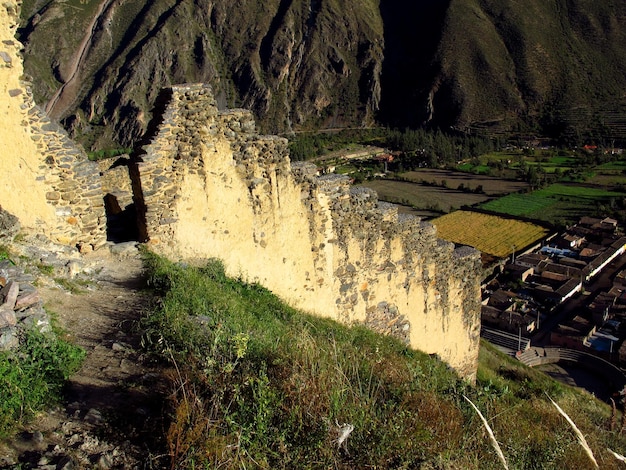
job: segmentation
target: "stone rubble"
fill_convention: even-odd
[[[47,332],[51,331],[49,314],[44,310],[42,300],[32,283],[33,277],[27,274],[20,268],[14,265],[10,259],[0,260],[0,351],[14,349],[18,346],[21,333],[27,328],[35,327],[42,332]]]

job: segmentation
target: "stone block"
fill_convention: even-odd
[[[2,301],[2,305],[12,310],[14,308],[19,292],[19,283],[11,279],[0,291],[0,300]]]
[[[12,59],[10,55],[5,51],[0,51],[0,57],[6,65],[6,66],[11,67],[12,65]]]
[[[15,313],[12,308],[8,308],[5,304],[0,307],[0,330],[9,327],[15,326],[17,323],[17,319]]]
[[[32,306],[38,303],[42,300],[40,295],[38,291],[31,292],[18,296],[14,309],[15,310],[22,310]]]
[[[19,339],[15,330],[15,328],[11,327],[7,327],[0,329],[0,350],[7,351],[16,348],[19,344]]]

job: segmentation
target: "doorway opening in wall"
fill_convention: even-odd
[[[128,204],[122,207],[118,198],[115,194],[109,193],[104,196],[104,203],[107,220],[107,240],[115,243],[119,243],[131,241],[138,241],[139,238],[137,220],[137,211],[134,203]]]

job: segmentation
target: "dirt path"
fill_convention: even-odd
[[[137,321],[149,301],[143,276],[142,263],[137,252],[123,258],[107,253],[97,253],[85,260],[95,269],[94,284],[81,293],[73,294],[58,288],[48,287],[40,288],[46,309],[54,314],[71,339],[86,350],[87,355],[83,366],[70,380],[66,402],[58,409],[43,414],[4,449],[0,448],[0,468],[12,468],[19,462],[23,468],[54,469],[111,468],[161,469],[166,461],[160,440],[163,435],[163,411],[164,381],[159,368],[150,366],[141,351]]]

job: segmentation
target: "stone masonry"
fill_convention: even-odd
[[[14,38],[21,3],[7,0],[0,8],[0,126],[4,145],[0,157],[3,173],[1,207],[18,218],[22,231],[43,235],[55,242],[88,251],[106,244],[105,198],[112,214],[132,205],[139,218],[139,237],[155,250],[173,259],[200,260],[215,257],[222,259],[228,273],[265,286],[297,308],[348,323],[362,323],[382,333],[393,335],[415,348],[440,357],[468,379],[473,380],[477,366],[480,320],[480,259],[477,251],[439,240],[434,227],[415,218],[400,216],[394,206],[379,202],[375,192],[351,186],[347,177],[335,175],[317,176],[317,169],[308,163],[290,164],[286,139],[257,134],[252,114],[245,110],[218,111],[210,87],[196,84],[176,86],[167,91],[168,102],[153,140],[122,166],[106,168],[89,161],[84,151],[34,103],[22,67],[19,44]],[[131,180],[120,184],[128,170]]]
[[[34,103],[28,83],[24,77],[20,52],[22,46],[14,37],[19,18],[20,2],[6,1],[0,8],[0,129],[2,133],[3,147],[0,153],[0,163],[3,169],[2,195],[0,201],[2,208],[17,216],[24,231],[44,235],[55,242],[80,248],[84,251],[100,248],[106,241],[106,223],[99,169],[95,163],[89,161],[83,149],[72,141],[61,127],[51,121],[41,109]]]
[[[286,139],[257,135],[252,114],[244,110],[218,111],[209,86],[191,84],[173,87],[156,136],[143,149],[132,169],[134,197],[144,223],[143,234],[153,250],[174,259],[199,260],[215,257],[222,259],[228,273],[265,286],[294,306],[313,313],[348,323],[363,323],[380,332],[393,335],[415,348],[438,356],[471,381],[475,377],[479,345],[480,313],[480,258],[477,251],[467,247],[455,248],[453,244],[438,239],[435,227],[416,218],[399,215],[396,207],[379,201],[373,190],[351,187],[348,177],[336,175],[317,176],[317,169],[309,163],[290,163]]]

